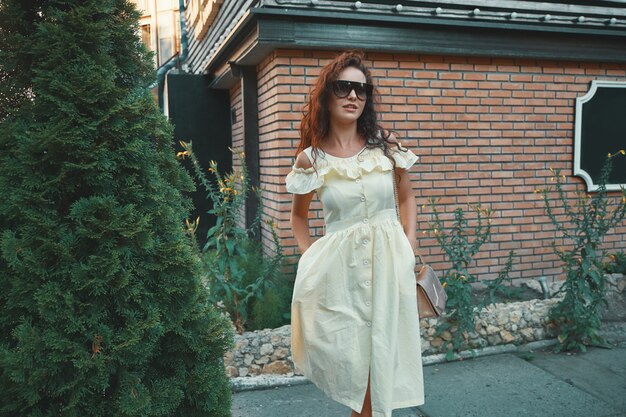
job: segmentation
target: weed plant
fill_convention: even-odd
[[[564,284],[560,292],[564,293],[563,300],[550,311],[550,318],[557,327],[558,335],[558,344],[555,351],[585,351],[588,345],[605,345],[604,341],[599,334],[601,323],[601,307],[606,304],[605,298],[606,278],[604,274],[602,260],[605,256],[600,246],[604,237],[609,231],[623,220],[626,214],[626,190],[622,187],[620,199],[611,199],[605,188],[612,168],[613,157],[625,154],[623,149],[617,154],[607,156],[598,179],[598,191],[592,196],[579,191],[573,199],[563,189],[564,176],[557,170],[553,170],[555,187],[535,190],[542,195],[547,214],[557,231],[569,244],[566,248],[557,246],[556,242],[552,242],[553,249],[563,263],[566,276]],[[556,215],[557,208],[564,210],[564,216],[560,217]],[[555,191],[557,198],[552,198]]]
[[[604,264],[604,271],[609,274],[616,273],[626,274],[626,252],[616,252],[607,256],[611,260]]]
[[[210,300],[223,308],[229,315],[236,329],[240,333],[247,329],[266,327],[276,327],[285,321],[289,294],[284,289],[285,278],[282,273],[283,252],[273,221],[265,221],[272,236],[275,250],[274,254],[269,256],[265,253],[259,236],[264,210],[261,189],[250,187],[248,171],[244,161],[244,152],[237,153],[241,163],[241,168],[227,174],[220,173],[215,161],[211,161],[208,170],[213,179],[206,175],[193,152],[191,143],[181,142],[184,151],[178,153],[179,158],[189,157],[196,177],[205,189],[213,207],[209,212],[216,217],[216,224],[207,232],[207,241],[203,249]],[[246,227],[242,224],[242,216],[245,200],[251,189],[259,202],[257,214],[252,224]],[[194,235],[199,219],[193,222],[188,222],[188,232]]]
[[[521,289],[513,286],[510,274],[513,268],[513,260],[515,256],[515,251],[510,251],[507,256],[507,260],[504,267],[495,279],[483,281],[487,287],[487,291],[483,302],[487,305],[489,304],[493,304],[497,301],[497,297],[500,296],[507,299],[520,298]],[[508,285],[502,284],[508,281]]]
[[[441,280],[448,296],[446,308],[446,320],[439,324],[437,328],[437,335],[447,330],[452,333],[452,339],[447,348],[447,357],[449,361],[453,357],[454,351],[461,350],[464,334],[475,331],[475,315],[485,304],[494,303],[497,294],[508,296],[515,295],[515,290],[502,283],[510,280],[509,275],[513,267],[514,251],[509,252],[505,266],[499,273],[497,278],[486,282],[488,292],[484,301],[477,304],[472,295],[472,284],[479,280],[467,270],[484,243],[489,242],[491,235],[492,211],[478,206],[470,207],[476,213],[475,219],[470,222],[469,217],[460,207],[454,211],[454,219],[450,228],[446,230],[445,224],[437,208],[437,200],[430,198],[429,203],[432,209],[434,223],[429,224],[429,230],[440,246],[451,264],[450,268],[443,273]]]

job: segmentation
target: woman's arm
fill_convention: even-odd
[[[311,240],[308,219],[310,203],[313,197],[314,192],[313,191],[307,194],[294,194],[292,204],[290,221],[293,233],[301,253],[302,254],[308,249],[311,244]],[[300,153],[296,159],[295,167],[307,169],[311,167],[312,165],[308,158],[304,153]]]
[[[395,176],[398,198],[400,222],[413,250],[415,250],[417,245],[416,236],[417,211],[415,194],[411,184],[410,177],[406,169],[399,168],[395,168]],[[395,146],[398,141],[394,134],[390,132],[388,141]]]
[[[404,169],[400,168],[396,168],[396,181],[398,195],[400,216],[400,220],[405,233],[413,249],[415,250],[417,245],[416,236],[417,210],[414,190],[413,190],[408,172]]]

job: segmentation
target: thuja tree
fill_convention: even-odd
[[[602,307],[605,302],[606,278],[603,271],[604,252],[601,247],[602,240],[610,230],[624,220],[626,213],[626,190],[622,188],[619,198],[613,199],[608,193],[606,187],[611,171],[614,157],[624,155],[625,151],[621,150],[618,154],[607,156],[598,179],[598,191],[592,196],[579,192],[573,199],[564,191],[562,182],[564,178],[558,170],[553,170],[555,185],[555,190],[550,187],[536,190],[543,198],[547,214],[559,234],[569,244],[562,248],[553,243],[554,251],[563,263],[566,275],[562,291],[565,297],[550,311],[550,316],[558,329],[558,345],[556,350],[576,350],[585,351],[587,345],[604,344],[600,334]],[[564,211],[564,216],[557,216],[557,210]],[[551,195],[555,191],[558,198],[552,199]]]
[[[194,185],[175,160],[171,140],[172,131],[155,106],[147,87],[155,75],[148,55],[136,36],[138,16],[131,4],[123,0],[80,0],[46,1],[2,0],[0,7],[0,102],[5,110],[0,118],[0,296],[0,416],[228,416],[231,392],[223,368],[222,357],[232,338],[230,326],[210,305],[200,280],[201,271],[198,253],[182,227],[190,205],[181,193]]]

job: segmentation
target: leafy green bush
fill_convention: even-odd
[[[275,249],[275,253],[269,257],[265,252],[260,240],[261,221],[264,209],[260,189],[252,190],[259,202],[257,215],[253,223],[246,228],[242,223],[241,215],[250,188],[247,168],[244,162],[243,152],[239,153],[242,168],[227,174],[220,173],[215,162],[211,161],[209,171],[213,177],[212,181],[205,174],[192,150],[192,143],[181,142],[184,151],[178,153],[179,158],[190,157],[196,176],[206,190],[213,207],[210,213],[216,216],[216,224],[208,231],[206,244],[203,249],[210,299],[225,310],[231,318],[236,329],[239,333],[262,326],[283,324],[285,320],[284,311],[288,309],[283,293],[279,290],[285,286],[285,279],[282,272],[283,254],[281,245],[273,223],[269,221],[265,222],[271,232]],[[189,225],[190,233],[194,234],[197,221]]]
[[[285,323],[284,311],[288,310],[289,306],[275,288],[268,288],[260,299],[255,300],[253,308],[253,312],[254,328],[258,329],[271,328],[275,328],[280,326]]]
[[[622,188],[622,195],[611,210],[612,200],[605,189],[612,167],[612,160],[616,155],[624,154],[623,150],[615,155],[608,154],[598,179],[598,190],[592,197],[579,192],[575,198],[570,197],[563,189],[562,182],[564,178],[558,170],[553,170],[557,198],[553,199],[551,195],[554,190],[550,187],[536,190],[542,196],[547,214],[559,233],[569,242],[568,248],[557,247],[556,242],[552,242],[553,249],[563,263],[566,274],[566,279],[561,290],[564,294],[563,300],[551,310],[550,317],[558,329],[558,342],[557,351],[565,351],[574,350],[585,351],[588,345],[605,343],[599,334],[601,323],[601,307],[606,303],[605,298],[606,279],[604,274],[602,262],[604,251],[600,248],[603,238],[611,229],[622,221],[626,214],[626,190]],[[565,221],[555,215],[557,204],[555,200],[559,202],[559,208],[564,211]]]

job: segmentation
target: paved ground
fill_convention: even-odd
[[[528,417],[626,417],[626,346],[612,349],[593,348],[588,353],[572,355],[537,352],[522,355],[505,354],[427,366],[424,368],[426,393],[426,404],[418,408],[395,410],[392,417]],[[234,397],[233,417],[350,417],[349,409],[330,400],[311,383],[307,384],[253,391],[237,392]]]

